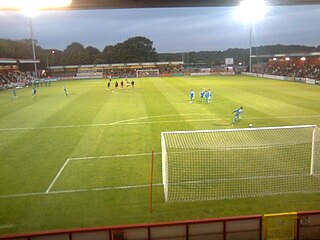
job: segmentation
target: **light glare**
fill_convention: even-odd
[[[0,9],[8,9],[23,10],[27,9],[28,11],[31,9],[42,9],[55,8],[64,7],[70,5],[72,2],[72,0],[0,0]]]
[[[265,16],[267,8],[266,3],[262,0],[243,0],[240,5],[240,6],[236,8],[236,10],[235,15],[238,20],[247,23],[254,23],[260,20]]]
[[[25,8],[20,10],[27,16],[33,18],[40,14],[39,10],[38,10],[31,8]]]

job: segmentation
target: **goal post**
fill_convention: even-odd
[[[317,141],[317,136],[318,138],[318,139],[320,138],[319,134],[319,130],[318,132],[318,134],[316,130],[318,129],[315,126],[312,133],[312,147],[311,160],[310,175],[314,175],[315,159],[317,155],[319,158],[320,152],[319,147],[320,146],[316,147],[316,141],[319,145],[319,140]]]
[[[300,126],[293,126],[235,129],[190,131],[161,132],[162,160],[162,180],[164,188],[165,201],[173,202],[229,199],[295,193],[320,192],[320,132],[318,127],[314,125],[304,125]]]
[[[136,70],[136,76],[137,78],[146,77],[158,77],[160,76],[159,69],[139,69],[141,70]]]

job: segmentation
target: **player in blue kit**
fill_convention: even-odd
[[[235,116],[233,122],[232,121],[231,126],[234,126],[235,122],[240,118],[240,114],[243,112],[243,108],[241,105],[241,107],[233,111],[232,113],[235,113]]]
[[[204,101],[204,97],[205,93],[203,89],[202,89],[199,94],[201,99],[201,103],[202,102]]]
[[[32,91],[32,95],[36,100],[36,95],[37,91],[36,88],[33,88]]]
[[[209,96],[208,99],[208,103],[210,103],[212,98],[212,93],[210,89],[208,89]]]
[[[16,98],[17,96],[16,92],[16,88],[14,87],[13,86],[12,91],[13,98]]]
[[[210,99],[210,94],[212,94],[208,91],[205,91],[205,103],[208,104]]]
[[[192,88],[190,91],[190,102],[191,104],[194,100],[195,96],[195,93]]]

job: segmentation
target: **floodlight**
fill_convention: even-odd
[[[277,61],[277,58],[275,57],[271,60],[276,61]]]
[[[306,57],[301,57],[300,59],[301,61],[305,61],[306,59]]]
[[[290,61],[290,57],[286,57],[285,59],[286,61]]]
[[[252,23],[256,22],[264,17],[265,13],[266,15],[267,6],[264,0],[243,0],[240,4],[238,8],[236,9],[235,16],[239,21],[242,21],[246,23]]]
[[[0,0],[0,10],[3,9],[18,10],[31,9],[35,9],[39,10],[41,9],[58,8],[67,6],[71,4],[73,0]]]
[[[234,15],[237,20],[246,23],[250,23],[250,43],[249,62],[249,71],[252,72],[252,35],[254,23],[263,18],[266,13],[267,7],[264,1],[265,0],[243,0],[240,4],[235,10],[235,11]]]

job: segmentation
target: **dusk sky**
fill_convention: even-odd
[[[102,51],[106,45],[114,45],[134,36],[145,36],[151,40],[157,52],[162,53],[176,52],[224,50],[231,48],[249,48],[249,25],[238,21],[234,16],[235,7],[214,7],[202,8],[168,8],[146,9],[127,9],[60,11],[42,12],[33,19],[34,38],[39,42],[40,46],[46,49],[55,49],[64,50],[71,42],[78,42],[86,46],[93,46]],[[310,46],[320,46],[320,5],[311,5],[309,6],[283,6],[269,7],[266,16],[260,21],[255,24],[255,32],[253,40],[253,46],[280,44],[294,44]],[[30,38],[30,30],[28,17],[20,13],[14,12],[0,12],[0,38],[16,40]]]

